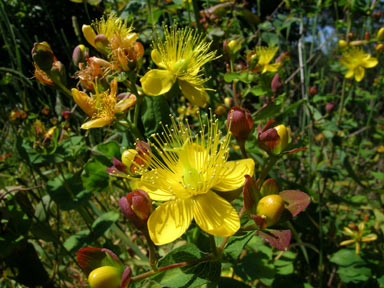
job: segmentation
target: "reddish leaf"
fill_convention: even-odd
[[[258,195],[259,195],[256,190],[257,187],[256,182],[251,176],[247,175],[245,175],[246,180],[245,181],[243,188],[243,202],[244,202],[243,206],[245,210],[249,213],[251,213],[254,209],[256,204],[259,199]]]
[[[131,280],[131,274],[132,276],[131,269],[128,267],[126,267],[122,275],[121,283],[120,288],[127,288]]]
[[[101,262],[106,256],[104,252],[103,253],[101,248],[99,248],[86,247],[81,249],[76,252],[77,256],[77,260],[79,264],[87,276],[91,271],[101,266]]]
[[[295,190],[286,190],[279,193],[282,198],[283,198],[285,202],[288,202],[288,206],[286,207],[291,213],[294,218],[296,216],[307,207],[311,201],[311,197],[305,193],[301,191]]]
[[[111,260],[117,262],[115,263],[121,264],[121,262],[117,256],[113,252],[108,249],[102,248],[98,248],[86,247],[81,249],[76,252],[77,256],[77,260],[79,264],[83,270],[87,275],[95,269],[104,265],[114,265],[114,263],[109,263],[112,262],[108,259],[107,254],[109,255]]]
[[[265,218],[261,217],[263,216],[254,215],[256,214],[251,214],[250,217],[254,220],[256,224],[259,228],[259,229],[263,229],[267,226],[267,222],[266,222]]]
[[[261,231],[257,231],[256,234],[260,236],[265,240],[273,247],[279,250],[285,251],[288,250],[290,244],[291,238],[291,231],[289,230],[269,230],[265,232]]]

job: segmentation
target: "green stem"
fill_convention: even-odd
[[[340,105],[338,115],[337,121],[337,125],[338,127],[341,123],[342,118],[343,114],[343,111],[345,99],[345,93],[346,79],[344,78],[342,86],[342,91]]]
[[[209,261],[213,259],[215,259],[212,254],[202,258],[181,262],[158,268],[156,271],[152,270],[153,271],[146,272],[131,278],[131,282],[136,282],[144,279],[159,273],[162,272],[173,269],[183,267],[200,263]]]

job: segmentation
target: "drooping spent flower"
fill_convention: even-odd
[[[240,228],[240,222],[238,214],[231,204],[214,191],[226,192],[241,188],[244,184],[244,174],[254,175],[254,161],[250,159],[235,161],[227,161],[229,151],[230,133],[223,137],[220,130],[218,121],[212,116],[206,125],[201,123],[200,132],[194,136],[188,124],[178,123],[172,118],[172,127],[165,126],[163,134],[156,134],[152,136],[154,142],[153,146],[158,156],[153,154],[149,163],[150,170],[144,172],[137,187],[146,191],[152,200],[164,202],[151,214],[148,220],[149,235],[155,244],[160,245],[169,243],[180,237],[189,227],[193,219],[202,230],[212,235],[223,236],[233,235]]]
[[[369,54],[364,52],[361,48],[353,47],[344,53],[341,58],[340,63],[348,69],[347,73],[344,78],[350,78],[354,77],[357,82],[360,82],[364,77],[366,68],[371,68],[375,67],[378,63],[377,58],[373,57]]]
[[[211,43],[206,41],[204,37],[193,30],[188,28],[180,29],[174,26],[173,28],[164,27],[164,40],[161,40],[159,36],[153,40],[153,48],[151,55],[153,61],[160,69],[151,69],[140,79],[144,93],[151,96],[157,96],[167,93],[177,81],[183,95],[192,103],[201,107],[205,106],[208,101],[207,89],[203,85],[208,79],[202,79],[202,69],[203,65],[217,58],[216,51],[209,51]]]
[[[96,95],[91,94],[91,96],[74,88],[72,90],[72,94],[76,103],[91,119],[91,120],[85,123],[81,127],[82,129],[86,129],[103,127],[109,125],[115,118],[115,114],[125,111],[134,105],[136,101],[136,97],[132,94],[129,98],[118,101],[116,97],[117,89],[117,80],[118,79],[114,78],[110,85],[110,89],[100,94],[96,88]]]

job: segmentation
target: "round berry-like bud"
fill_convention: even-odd
[[[326,111],[329,113],[330,113],[334,110],[335,106],[335,103],[331,101],[332,102],[327,103],[326,107]]]
[[[259,201],[257,205],[256,212],[257,216],[263,217],[265,220],[265,227],[261,227],[264,228],[276,224],[279,220],[285,207],[284,206],[284,201],[283,199],[280,195],[276,194],[272,194],[274,195],[269,195],[264,197]]]
[[[93,270],[89,275],[88,277],[88,281],[91,288],[119,288],[120,286],[121,278],[121,274],[119,270],[115,267],[111,266],[103,266]]]
[[[344,49],[348,47],[348,42],[344,40],[339,40],[338,43],[338,45],[340,49]]]

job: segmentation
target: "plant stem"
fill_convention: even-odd
[[[211,254],[205,257],[188,261],[181,262],[158,268],[156,271],[152,270],[153,271],[146,272],[131,278],[131,282],[136,282],[159,273],[162,272],[172,269],[183,267],[200,263],[209,261],[215,258]]]

